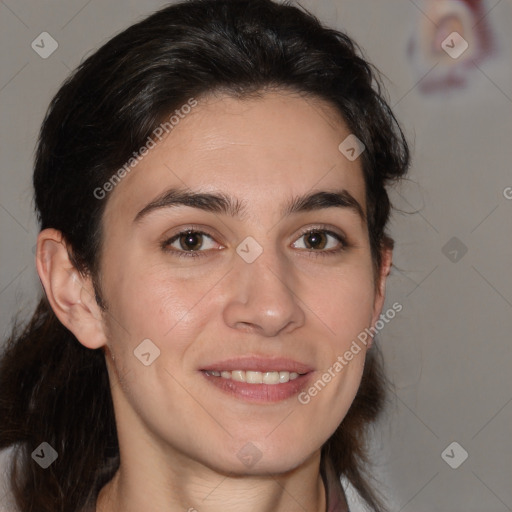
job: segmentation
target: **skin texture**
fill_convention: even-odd
[[[71,265],[60,233],[48,228],[38,238],[37,268],[53,310],[83,345],[93,349],[104,347],[110,376],[121,452],[121,468],[100,494],[96,511],[233,511],[325,511],[324,488],[319,474],[320,448],[343,420],[358,389],[364,364],[365,348],[305,406],[295,396],[273,403],[253,403],[225,394],[207,381],[200,369],[213,362],[248,355],[289,358],[312,366],[312,384],[347,350],[360,332],[374,324],[382,310],[385,282],[391,262],[391,251],[385,250],[379,275],[374,273],[366,224],[353,209],[332,207],[283,216],[281,207],[295,197],[317,191],[348,190],[366,212],[364,181],[359,159],[350,162],[337,148],[350,132],[328,104],[288,92],[268,91],[261,97],[241,100],[225,96],[202,97],[195,108],[109,194],[103,221],[103,245],[99,280],[108,311],[103,312],[95,302],[91,278],[78,273]],[[228,195],[245,204],[239,216],[204,211],[187,206],[156,209],[134,222],[137,213],[172,186]],[[178,257],[179,240],[162,249],[164,242],[186,228],[201,229],[213,237],[203,239],[202,257]],[[346,236],[347,247],[329,235],[327,249],[307,249],[304,230],[324,228]],[[134,355],[134,349],[148,337],[160,350],[160,357],[146,367]],[[250,235],[264,251],[253,263],[246,263],[235,250]],[[249,442],[257,448],[262,457],[249,467],[236,455]],[[328,248],[342,251],[326,254]]]

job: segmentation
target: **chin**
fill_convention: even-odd
[[[229,448],[222,454],[215,456],[212,469],[224,473],[230,473],[240,475],[255,475],[282,474],[292,471],[304,463],[318,448],[309,449],[306,445],[302,451],[296,448],[301,444],[289,438],[277,440],[271,443],[261,435],[260,440],[250,441],[239,441],[233,443],[233,448]]]

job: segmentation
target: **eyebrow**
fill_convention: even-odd
[[[222,193],[212,193],[196,192],[182,188],[171,188],[143,207],[135,216],[134,222],[139,222],[151,212],[164,208],[169,208],[181,206],[186,206],[214,213],[228,215],[232,217],[241,217],[245,211],[245,203],[241,200]],[[313,211],[335,207],[350,209],[359,216],[363,222],[366,222],[366,216],[361,205],[350,192],[344,189],[339,190],[313,192],[292,198],[284,207],[282,211],[282,217],[302,212]]]

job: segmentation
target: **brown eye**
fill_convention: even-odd
[[[320,254],[327,254],[341,251],[347,247],[347,245],[343,236],[328,230],[320,229],[313,229],[302,234],[292,245],[294,248],[307,250],[311,252],[317,252]]]
[[[198,250],[202,247],[203,243],[203,234],[196,232],[188,232],[180,235],[179,239],[180,249],[187,251],[193,251]]]
[[[213,249],[220,249],[223,247],[216,243],[211,235],[200,231],[187,230],[177,234],[171,238],[162,243],[162,249],[169,253],[180,256],[184,255],[191,256],[203,256],[210,252]]]
[[[324,249],[327,244],[327,236],[325,232],[315,231],[311,231],[305,235],[305,246],[309,249]]]

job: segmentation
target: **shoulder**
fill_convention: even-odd
[[[15,509],[11,493],[9,478],[10,465],[14,449],[13,446],[5,449],[0,450],[0,512],[13,512]]]

